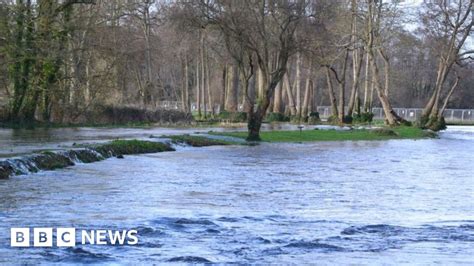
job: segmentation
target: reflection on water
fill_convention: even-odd
[[[123,160],[111,159],[97,163],[79,165],[62,170],[17,177],[0,181],[0,263],[96,263],[173,262],[306,263],[323,262],[328,264],[407,263],[432,264],[473,263],[472,252],[474,248],[474,157],[474,145],[472,128],[452,128],[438,140],[401,140],[366,142],[333,142],[298,144],[265,144],[257,146],[236,146],[197,148],[179,148],[177,152],[132,156],[128,156]],[[138,229],[139,244],[135,246],[78,246],[74,248],[14,249],[9,247],[9,227],[75,227],[79,229]],[[456,138],[459,134],[471,137]]]

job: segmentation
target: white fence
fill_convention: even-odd
[[[444,113],[445,121],[455,123],[474,122],[474,109],[446,109]],[[423,109],[419,108],[394,108],[394,111],[401,117],[409,121],[415,121],[420,118]],[[158,108],[169,109],[174,109],[176,110],[181,109],[181,103],[174,101],[163,101],[158,104]],[[329,106],[320,106],[316,108],[319,113],[321,118],[327,118],[331,115],[331,110]],[[371,109],[374,114],[374,119],[384,119],[384,114],[383,109],[379,107],[375,107]],[[192,112],[197,110],[197,105],[193,103],[191,107]],[[220,111],[218,105],[214,106],[214,111],[219,114]],[[211,106],[207,106],[206,108],[209,113],[211,110]],[[242,111],[244,106],[240,105],[238,110]]]
[[[462,123],[465,122],[474,122],[474,109],[447,109],[444,111],[444,115],[446,122]],[[415,121],[420,118],[423,110],[422,108],[394,108],[394,111],[401,117],[409,121]],[[319,113],[321,118],[328,118],[331,113],[330,107],[326,106],[321,106],[316,109]],[[383,119],[385,116],[382,108],[378,107],[375,107],[371,109],[374,114],[374,119]]]

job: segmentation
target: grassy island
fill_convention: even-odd
[[[414,139],[433,138],[437,137],[436,133],[424,130],[414,127],[398,127],[394,128],[363,129],[341,130],[306,130],[300,131],[296,130],[288,131],[262,131],[260,134],[262,141],[269,142],[300,142],[323,141],[347,141],[370,140],[408,139]],[[214,132],[210,134],[217,135],[228,136],[240,138],[247,138],[247,132]]]
[[[200,147],[213,146],[224,145],[239,144],[234,142],[230,141],[216,139],[212,139],[208,137],[201,136],[187,135],[172,135],[168,136],[161,136],[164,138],[170,138],[173,144],[183,144],[195,147]]]

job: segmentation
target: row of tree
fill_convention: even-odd
[[[6,118],[12,121],[33,121],[72,122],[81,118],[86,111],[105,105],[157,108],[164,101],[179,101],[185,112],[195,111],[202,117],[214,116],[219,111],[246,112],[249,124],[249,139],[258,139],[261,123],[269,112],[283,114],[304,120],[321,104],[330,105],[334,121],[350,122],[354,116],[369,118],[373,105],[382,105],[388,125],[405,123],[393,110],[392,106],[425,106],[421,126],[437,129],[443,126],[442,113],[451,101],[459,107],[470,107],[474,94],[472,90],[472,62],[473,0],[426,0],[416,11],[404,9],[397,1],[365,0],[178,0],[174,1],[76,0],[0,0],[0,61],[0,89],[7,99]]]

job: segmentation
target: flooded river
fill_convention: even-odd
[[[433,264],[474,263],[474,127],[450,127],[439,139],[308,143],[302,144],[277,143],[254,146],[221,146],[201,148],[177,147],[177,151],[112,159],[90,164],[82,164],[61,170],[41,172],[0,181],[0,264],[21,263],[102,263],[109,264],[142,262],[289,263],[350,264]],[[10,248],[10,227],[74,227],[78,230],[108,229],[119,230],[138,229],[139,245],[78,245],[72,248]],[[193,132],[198,130],[150,129],[146,132],[135,129],[76,129],[74,134],[63,132],[46,140],[33,134],[29,136],[2,131],[2,155],[19,154],[46,146],[57,147],[80,141],[88,142],[123,137],[147,137],[151,134]]]

